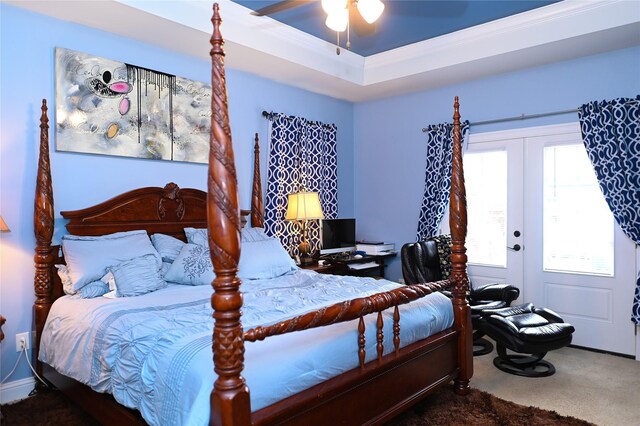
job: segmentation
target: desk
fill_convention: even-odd
[[[303,267],[303,269],[309,269],[321,273],[339,275],[368,276],[380,278],[384,278],[384,273],[386,265],[386,260],[395,257],[397,253],[394,252],[382,255],[364,255],[359,258],[349,255],[331,255],[324,257],[324,265],[315,264]],[[357,269],[357,264],[366,264],[369,263],[375,263],[375,265],[361,269]]]

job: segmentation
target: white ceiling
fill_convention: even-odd
[[[226,63],[228,67],[244,70],[277,81],[340,99],[357,102],[434,88],[496,74],[632,46],[640,45],[640,0],[580,1],[567,0],[488,23],[367,57],[344,50],[337,56],[334,45],[267,17],[252,17],[249,9],[228,0],[219,0],[223,23],[221,29],[225,39]],[[3,2],[61,19],[110,32],[204,59],[209,59],[212,1],[169,1],[111,0],[89,1],[28,1],[4,0]]]

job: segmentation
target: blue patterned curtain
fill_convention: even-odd
[[[285,220],[288,194],[304,190],[318,192],[323,212],[326,218],[337,218],[337,158],[336,143],[337,127],[333,124],[329,125],[283,114],[271,114],[270,142],[265,203],[265,231],[269,235],[278,237],[291,255],[299,255],[298,249],[300,234],[300,226],[298,222]],[[313,251],[318,250],[320,241],[320,229],[318,220],[307,222],[308,239]]]
[[[592,102],[580,107],[579,116],[583,141],[599,182],[600,188],[616,220],[626,235],[640,245],[640,95],[636,99],[621,98],[610,101]],[[640,273],[636,285],[632,316],[633,323],[640,324]]]
[[[427,127],[427,150],[424,193],[418,222],[417,237],[418,241],[435,236],[438,232],[438,228],[448,204],[451,182],[451,172],[453,137],[453,123],[442,123]],[[461,133],[463,140],[467,137],[470,122],[466,121],[461,124]]]

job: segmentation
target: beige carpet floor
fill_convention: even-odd
[[[488,392],[496,396],[519,404],[528,405],[555,411],[563,415],[571,416],[604,426],[640,426],[640,362],[632,359],[569,347],[555,351],[549,352],[545,359],[553,363],[557,371],[553,376],[542,378],[528,378],[507,374],[494,367],[493,362],[496,353],[474,358],[474,376],[472,380],[472,387]]]

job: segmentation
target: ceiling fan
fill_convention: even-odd
[[[337,44],[336,53],[340,55],[340,33],[346,30],[347,34],[346,48],[350,50],[350,44],[351,10],[357,10],[360,19],[354,19],[355,28],[358,34],[365,34],[372,31],[371,24],[375,23],[382,13],[385,7],[384,3],[380,0],[322,0],[322,8],[327,14],[325,25],[329,28],[337,33]],[[284,0],[251,12],[252,15],[259,16],[266,16],[304,5],[314,0]]]

